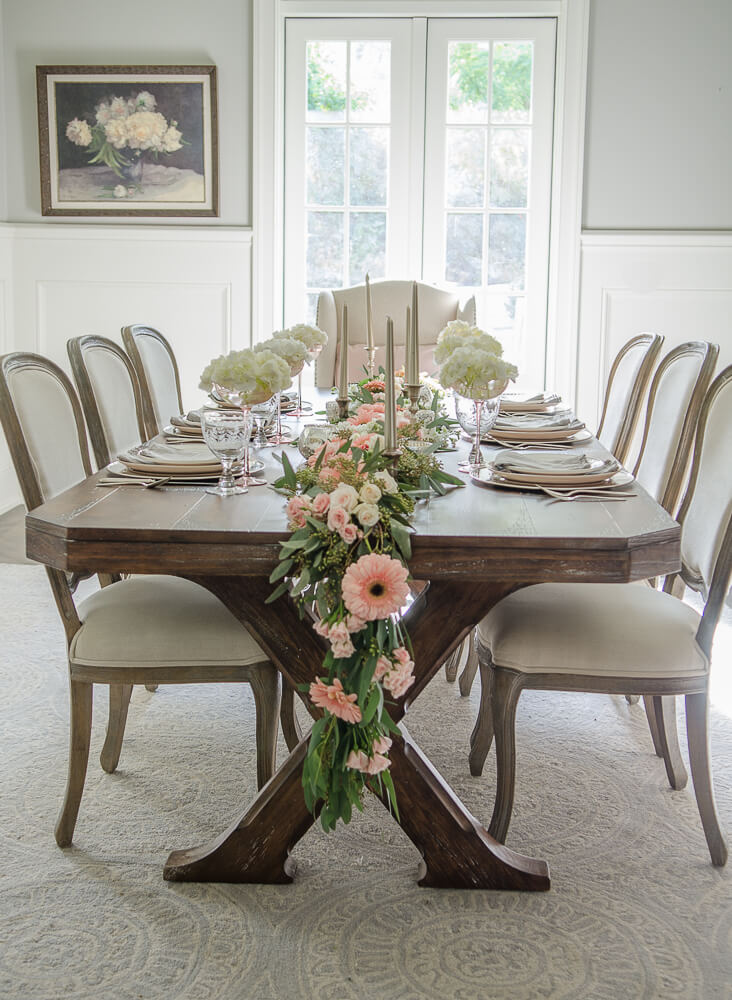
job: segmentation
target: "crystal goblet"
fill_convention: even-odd
[[[455,394],[455,407],[456,417],[463,431],[472,438],[472,445],[467,459],[458,463],[458,469],[463,472],[472,472],[486,465],[480,447],[481,440],[488,435],[498,415],[500,403],[499,396],[480,399],[468,398]]]
[[[205,410],[202,414],[202,430],[204,439],[208,447],[221,462],[222,472],[217,487],[208,487],[207,492],[221,497],[247,493],[247,486],[236,484],[233,471],[234,465],[241,462],[247,450],[251,431],[252,421],[251,412],[232,410]]]

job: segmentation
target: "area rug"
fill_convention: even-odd
[[[53,841],[53,828],[65,784],[67,741],[67,683],[63,632],[41,567],[1,565],[0,760],[2,866],[0,875],[0,997],[21,1000],[168,1000],[357,1000],[421,1000],[705,998],[732,997],[732,870],[711,867],[691,787],[673,793],[651,745],[642,709],[616,697],[525,693],[518,712],[518,783],[509,846],[549,861],[553,888],[546,894],[426,890],[416,886],[417,852],[377,801],[333,836],[314,828],[293,851],[299,867],[294,885],[280,887],[165,883],[161,871],[169,850],[204,843],[224,829],[255,793],[254,705],[247,685],[207,685],[134,690],[119,771],[107,776],[97,763],[105,725],[106,691],[97,687],[92,755],[73,846],[62,852]],[[409,729],[475,815],[487,823],[494,803],[493,755],[479,780],[468,775],[467,744],[476,713],[478,684],[467,700],[439,674],[409,714]],[[732,718],[713,713],[712,739],[718,806],[727,831],[732,834]]]

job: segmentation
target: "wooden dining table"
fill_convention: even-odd
[[[410,569],[414,580],[424,583],[404,618],[414,648],[415,684],[388,710],[397,724],[468,633],[499,600],[520,587],[545,582],[621,583],[664,575],[680,568],[680,527],[637,483],[634,497],[621,501],[562,502],[538,493],[482,488],[466,481],[466,487],[416,505]],[[321,673],[326,643],[299,614],[288,597],[264,604],[273,587],[267,580],[278,561],[279,543],[288,537],[283,497],[265,486],[227,499],[209,495],[200,487],[166,485],[154,489],[96,486],[102,471],[57,496],[26,515],[27,553],[31,559],[68,572],[178,575],[198,583],[220,598],[251,634],[292,686],[306,685]],[[399,824],[422,855],[418,884],[433,887],[535,890],[550,888],[547,863],[521,855],[494,840],[463,804],[405,728],[390,750],[391,770],[399,811]],[[306,734],[255,798],[218,837],[202,846],[172,851],[162,872],[167,880],[282,884],[292,880],[293,866],[288,853],[317,819],[306,809],[301,780],[308,739]],[[270,482],[281,470],[270,450],[261,451]],[[442,456],[446,470],[453,471],[468,445],[461,443],[458,452]],[[585,450],[594,454],[605,454],[594,440]],[[467,746],[454,748],[467,766]],[[288,448],[292,461],[300,456]]]

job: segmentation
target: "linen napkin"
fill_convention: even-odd
[[[220,462],[205,444],[192,443],[182,452],[180,446],[170,445],[155,441],[146,445],[123,452],[118,455],[118,459],[125,464],[136,465],[144,464],[208,468],[220,468]]]
[[[584,453],[575,454],[508,451],[496,457],[493,462],[493,467],[497,472],[516,473],[524,475],[540,475],[585,476],[589,474],[611,473],[620,467],[614,458],[600,459],[591,459]]]
[[[555,393],[551,392],[540,392],[533,395],[528,395],[516,393],[510,394],[505,394],[501,401],[503,404],[519,406],[523,404],[542,404],[547,406],[556,404],[561,401],[561,397]]]
[[[494,427],[504,429],[536,429],[568,427],[578,422],[576,418],[570,411],[554,414],[525,414],[521,413],[499,414],[496,419]]]

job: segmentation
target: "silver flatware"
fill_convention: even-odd
[[[158,477],[153,479],[139,478],[112,477],[98,480],[96,485],[102,487],[131,486],[146,487],[144,488],[152,489],[170,482],[170,477]]]

